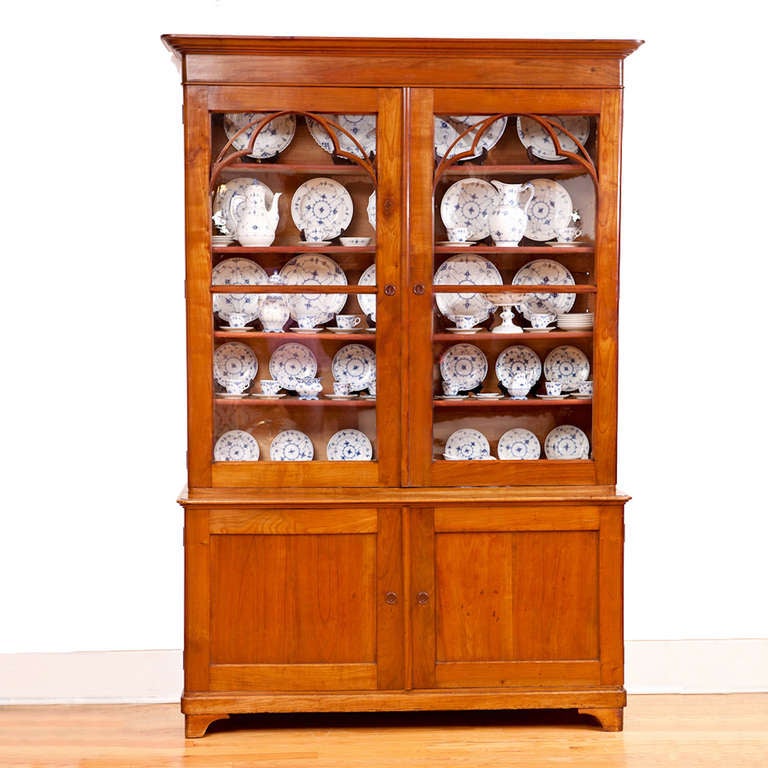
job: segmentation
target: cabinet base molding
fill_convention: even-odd
[[[623,708],[626,704],[626,693],[623,687],[607,689],[518,691],[478,690],[403,691],[364,693],[316,693],[296,694],[231,692],[227,693],[188,693],[183,696],[181,705],[186,721],[186,737],[191,738],[202,737],[211,723],[234,714],[353,712],[382,712],[526,709],[575,709],[596,719],[604,730],[617,731],[622,729]]]

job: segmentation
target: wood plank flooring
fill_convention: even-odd
[[[169,768],[181,766],[200,768],[334,767],[399,768],[426,768],[492,766],[536,768],[567,765],[594,768],[677,766],[684,768],[766,768],[768,764],[768,693],[716,695],[630,695],[623,733],[601,732],[589,717],[568,712],[424,713],[265,716],[236,718],[212,724],[204,739],[185,740],[183,719],[177,705],[73,705],[0,707],[0,767],[5,768]]]

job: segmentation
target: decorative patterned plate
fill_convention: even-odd
[[[546,458],[551,459],[589,459],[589,441],[585,433],[577,427],[572,425],[561,425],[552,430],[545,439],[544,447]]]
[[[376,295],[372,294],[358,294],[358,303],[363,313],[371,318],[372,322],[376,322]],[[358,281],[358,285],[363,286],[376,286],[376,265],[372,264],[364,271]]]
[[[259,285],[268,283],[268,276],[265,270],[257,263],[251,259],[239,257],[225,259],[212,269],[212,285]],[[213,308],[220,318],[228,322],[229,314],[246,314],[249,319],[245,322],[250,322],[256,319],[258,315],[259,294],[220,294],[213,294]]]
[[[300,430],[289,429],[279,432],[272,441],[270,447],[270,459],[273,461],[312,461],[314,454],[314,447],[310,438]]]
[[[433,280],[434,285],[502,285],[502,277],[495,265],[484,257],[471,253],[462,253],[450,257],[436,270]],[[484,321],[492,311],[494,306],[483,293],[435,293],[435,300],[440,311],[447,318],[456,315],[471,315],[476,318],[476,324]]]
[[[453,142],[472,125],[478,125],[490,115],[454,115],[450,116],[434,116],[434,142],[436,155],[441,158],[445,156]],[[483,149],[489,150],[499,141],[505,130],[507,123],[507,117],[502,117],[490,124],[478,141],[475,152],[471,157],[481,156]],[[473,130],[465,136],[450,150],[449,157],[471,150],[477,131]]]
[[[548,353],[545,359],[543,368],[546,379],[550,381],[558,381],[562,383],[562,391],[567,392],[577,391],[580,382],[588,380],[590,369],[589,359],[579,348],[569,345],[563,345],[555,348]]]
[[[512,386],[513,379],[517,376],[524,376],[529,389],[533,387],[540,378],[542,371],[542,365],[538,356],[532,349],[525,345],[517,344],[508,347],[499,354],[495,364],[495,372],[500,383],[508,389]]]
[[[273,198],[273,192],[267,185],[255,178],[245,177],[238,177],[218,186],[214,199],[212,209],[212,218],[219,231],[224,235],[233,236],[237,228],[237,222],[231,209],[231,201],[235,194],[245,195],[245,191],[251,186],[261,186],[265,188],[265,204],[270,208]]]
[[[555,180],[541,178],[530,181],[534,188],[534,192],[532,200],[527,212],[528,222],[524,235],[533,241],[545,241],[554,239],[559,231],[570,223],[573,210],[572,200],[566,189]]]
[[[497,455],[500,460],[535,460],[540,458],[541,452],[540,442],[534,433],[524,428],[514,428],[505,432],[499,440],[497,448]]]
[[[367,388],[376,378],[376,359],[375,352],[363,344],[347,344],[340,348],[333,358],[331,366],[332,375],[335,380],[349,384],[350,391],[359,391]]]
[[[366,210],[368,219],[370,223],[374,230],[376,229],[376,192],[375,189],[369,197]]]
[[[339,265],[331,258],[321,253],[304,253],[291,258],[282,268],[279,273],[284,285],[347,285],[346,275]],[[286,294],[291,317],[295,320],[303,316],[310,316],[316,319],[316,324],[327,322],[343,309],[347,298],[346,294],[314,294]]]
[[[330,114],[322,116],[335,123],[352,135],[362,145],[366,158],[376,151],[376,114]],[[307,116],[306,120],[310,134],[322,149],[332,155],[335,150],[333,142],[323,126],[317,121]],[[341,150],[357,156],[362,156],[360,150],[345,133],[334,129]]]
[[[471,390],[480,385],[484,381],[488,371],[488,361],[482,350],[472,344],[462,343],[453,345],[446,350],[440,360],[440,372],[444,381],[455,385],[459,391]]]
[[[295,342],[288,342],[275,349],[269,361],[269,369],[271,378],[277,380],[282,388],[289,390],[296,391],[297,387],[297,380],[315,377],[317,370],[317,361],[311,349],[303,344]]]
[[[511,285],[575,285],[575,280],[569,270],[557,261],[546,259],[539,259],[530,262],[517,271],[512,281]],[[530,314],[537,313],[564,314],[572,308],[575,302],[576,293],[532,293],[530,294],[519,294],[515,303],[526,319],[530,320]]]
[[[267,159],[275,156],[284,150],[290,143],[294,137],[296,126],[296,119],[294,114],[283,114],[267,123],[262,129],[255,140],[250,156],[259,159]],[[234,139],[232,146],[238,151],[246,150],[256,125],[250,127],[237,136],[238,132],[250,123],[266,118],[269,113],[244,112],[246,113],[228,113],[224,115],[224,129],[228,139]]]
[[[517,132],[521,142],[536,157],[546,160],[561,160],[565,157],[556,153],[555,146],[549,133],[540,123],[528,117],[520,116],[517,120]],[[585,116],[541,116],[554,124],[559,124],[571,133],[583,145],[589,136],[590,130],[590,118]],[[573,153],[578,153],[579,149],[570,137],[555,126],[555,130],[561,149]]]
[[[255,377],[258,370],[258,360],[251,348],[245,344],[238,342],[228,342],[216,348],[213,359],[214,379],[231,393],[243,392],[248,388]]]
[[[243,430],[235,429],[223,433],[216,442],[214,449],[214,461],[258,461],[260,453],[258,442],[251,434]]]
[[[332,435],[327,444],[327,460],[332,461],[368,461],[372,459],[373,454],[371,442],[363,432],[355,429],[343,429]]]
[[[493,211],[499,197],[497,190],[486,180],[474,178],[466,178],[456,182],[447,189],[441,201],[440,212],[441,218],[446,229],[465,227],[469,229],[468,241],[477,241],[489,236],[490,232],[489,216]]]
[[[482,433],[475,429],[465,428],[453,432],[446,441],[444,453],[446,457],[463,459],[464,460],[483,460],[489,458],[490,454],[490,446],[487,439]]]
[[[332,240],[348,227],[353,215],[353,204],[351,196],[344,186],[333,179],[318,176],[305,182],[294,193],[291,203],[291,213],[295,225],[305,236],[306,240]]]

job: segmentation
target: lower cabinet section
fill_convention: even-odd
[[[235,712],[416,710],[420,709],[577,708],[597,716],[605,728],[620,728],[623,692],[622,589],[623,497],[593,505],[565,501],[540,505],[512,501],[497,505],[458,503],[296,508],[277,506],[186,503],[186,616],[185,689],[182,708],[187,716],[187,736],[202,736],[210,722]]]

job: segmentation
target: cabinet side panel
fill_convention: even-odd
[[[185,513],[184,544],[185,548],[185,638],[184,661],[185,691],[205,691],[209,686],[210,639],[209,604],[210,600],[209,579],[210,566],[209,553],[208,512],[204,509],[186,508]]]

